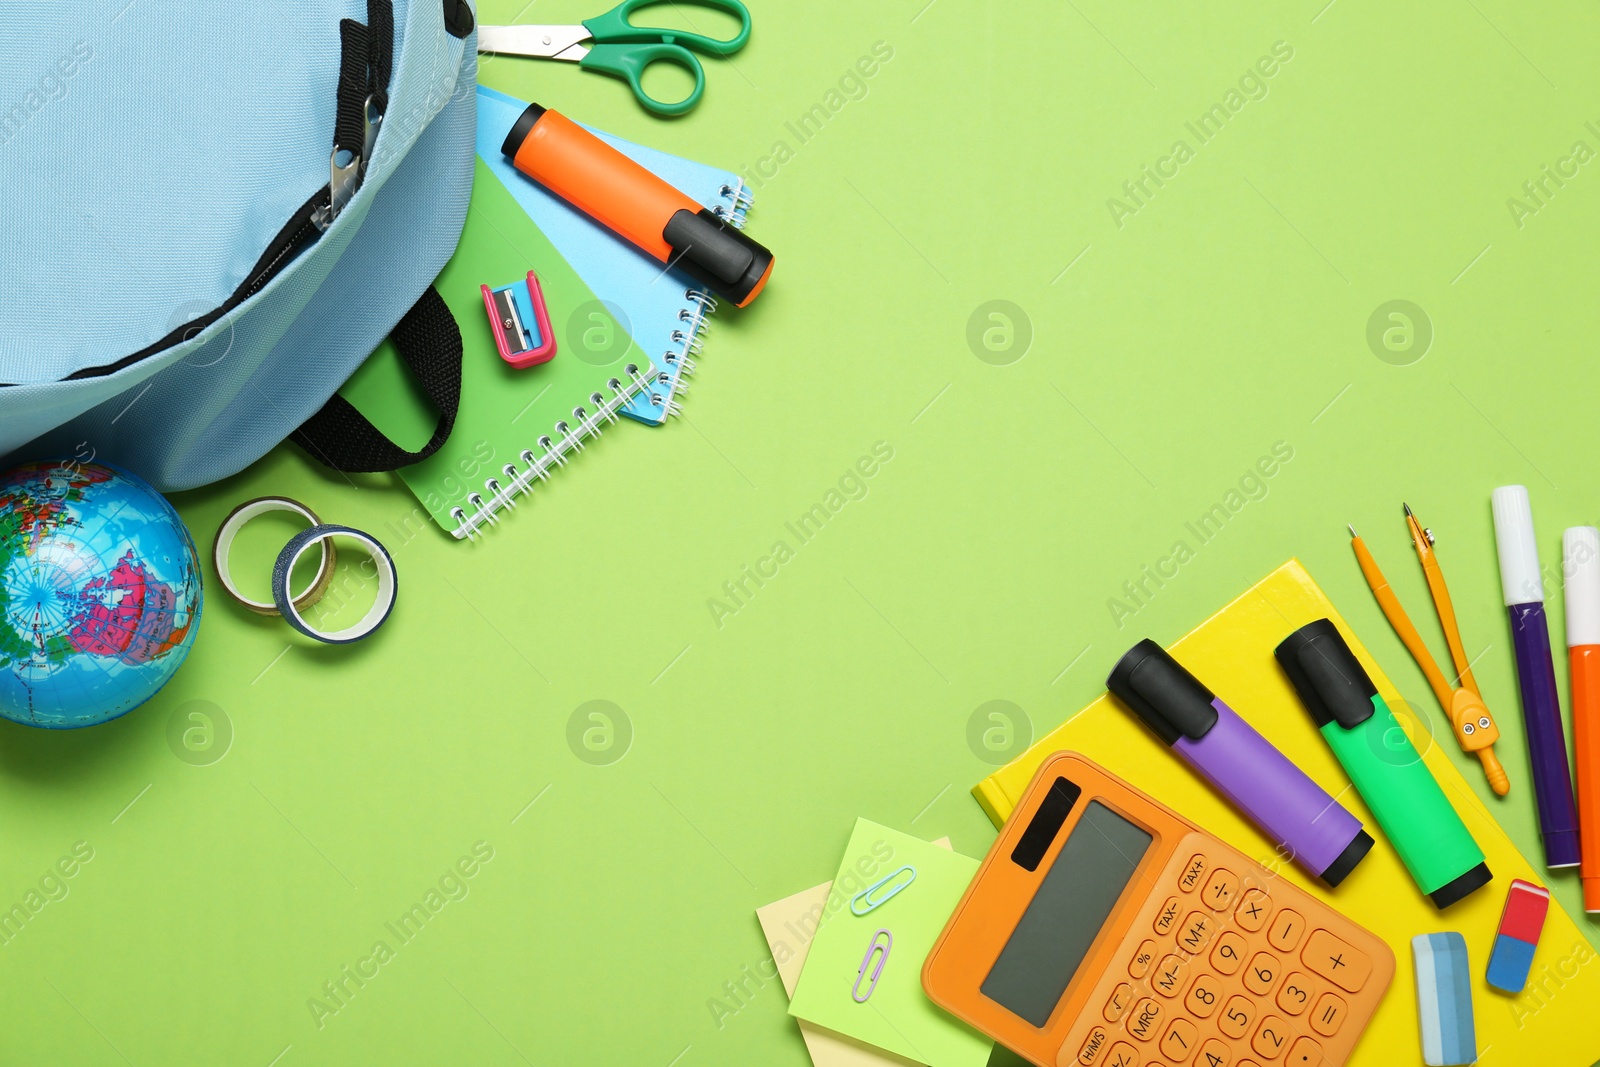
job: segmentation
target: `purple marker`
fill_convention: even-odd
[[[1287,848],[1298,864],[1330,886],[1337,886],[1374,845],[1359,821],[1157,644],[1146,638],[1127,652],[1115,666],[1106,684],[1111,691],[1218,791],[1239,807],[1272,840]]]
[[[1511,623],[1519,685],[1539,822],[1548,869],[1578,866],[1580,859],[1579,836],[1571,774],[1559,703],[1545,611],[1542,578],[1528,492],[1522,485],[1496,487],[1491,497],[1502,590]]]

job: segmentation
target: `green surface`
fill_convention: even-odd
[[[1300,557],[1441,739],[1445,720],[1359,578],[1343,523],[1358,527],[1439,657],[1445,654],[1402,523],[1403,499],[1433,528],[1479,682],[1501,725],[1512,796],[1490,800],[1476,763],[1460,765],[1531,857],[1539,855],[1488,505],[1494,485],[1528,484],[1547,564],[1557,562],[1562,527],[1600,519],[1593,352],[1600,321],[1592,280],[1600,182],[1590,161],[1518,225],[1506,203],[1600,128],[1599,15],[1576,2],[1532,9],[1497,0],[1405,10],[1358,0],[1259,5],[844,3],[759,3],[750,47],[708,67],[701,107],[674,123],[649,117],[616,80],[533,60],[491,59],[483,81],[649,145],[762,174],[750,229],[779,259],[770,287],[748,311],[720,313],[681,420],[609,433],[484,543],[459,545],[429,524],[403,525],[415,502],[395,478],[330,476],[285,447],[236,479],[177,499],[200,544],[240,499],[285,492],[387,541],[400,571],[399,605],[384,630],[357,648],[315,648],[211,594],[191,660],[152,704],[109,726],[64,736],[0,724],[3,902],[18,902],[81,840],[94,854],[1,950],[7,1061],[118,1064],[564,1063],[805,1065],[752,909],[825,879],[860,815],[980,855],[994,833],[966,790],[992,768],[969,748],[968,719],[990,700],[1020,705],[1037,734],[1098,694],[1106,669],[1139,636],[1171,641],[1292,554]],[[1402,298],[1425,308],[1433,333],[1426,357],[1401,367],[1379,359],[1366,341],[1373,310]],[[175,758],[168,729],[192,700],[222,709],[234,733],[225,758],[203,767]],[[969,319],[992,299],[1024,310],[1027,354],[1003,366],[974,355]],[[1282,41],[1294,52],[1206,144],[1185,129]],[[626,711],[606,767],[569,748],[569,719],[596,699]],[[1106,203],[1183,138],[1192,156],[1118,228]],[[307,1002],[384,940],[389,956],[319,1029]],[[486,2],[483,20],[578,21],[603,4]],[[444,906],[406,944],[386,930],[433,889]],[[787,525],[829,502],[840,506],[803,542]],[[1570,910],[1574,877],[1553,879]],[[1251,473],[1279,447],[1273,476]]]

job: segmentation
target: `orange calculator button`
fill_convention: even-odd
[[[1137,1050],[1130,1044],[1119,1041],[1112,1045],[1103,1062],[1103,1067],[1137,1067]]]
[[[1263,890],[1252,888],[1245,893],[1235,914],[1235,920],[1240,927],[1248,932],[1258,932],[1267,922],[1270,910],[1270,903],[1267,893]]]
[[[1210,941],[1217,928],[1218,924],[1216,917],[1197,911],[1188,914],[1179,928],[1177,943],[1182,951],[1191,955],[1197,955]]]
[[[1178,881],[1179,887],[1183,892],[1191,892],[1199,887],[1208,865],[1204,855],[1196,854],[1190,859]]]
[[[1331,1036],[1335,1034],[1347,1015],[1347,1006],[1344,1000],[1334,993],[1326,992],[1314,1004],[1309,1020],[1311,1027],[1318,1033],[1324,1036]]]
[[[1231,1061],[1231,1051],[1228,1045],[1214,1038],[1205,1041],[1201,1046],[1196,1061],[1197,1067],[1226,1067]]]
[[[1215,911],[1225,911],[1231,906],[1239,890],[1238,879],[1232,872],[1219,867],[1212,875],[1203,892],[1203,901]]]
[[[1372,961],[1365,953],[1324,929],[1318,929],[1311,934],[1302,952],[1302,960],[1309,969],[1348,992],[1357,992],[1363,987],[1372,970]]]
[[[1256,1017],[1256,1002],[1239,995],[1233,995],[1224,1006],[1222,1015],[1218,1018],[1218,1027],[1225,1036],[1235,1040],[1242,1038]]]
[[[1142,1041],[1150,1041],[1155,1037],[1162,1012],[1160,1005],[1150,998],[1145,998],[1135,1006],[1127,1017],[1126,1028],[1132,1036]]]
[[[1305,1012],[1310,1001],[1311,995],[1310,981],[1304,973],[1294,972],[1289,975],[1276,997],[1276,1005],[1287,1014],[1297,1016]]]
[[[1225,975],[1231,975],[1237,972],[1242,965],[1247,947],[1245,939],[1237,932],[1229,930],[1221,933],[1210,955],[1212,966]]]
[[[1255,994],[1263,996],[1270,992],[1279,974],[1280,965],[1277,958],[1266,952],[1258,952],[1250,959],[1243,976],[1243,982],[1247,990]]]
[[[1198,1040],[1198,1031],[1194,1024],[1183,1018],[1174,1019],[1161,1039],[1160,1047],[1164,1056],[1173,1063],[1180,1064],[1186,1063],[1194,1053]]]
[[[1091,1031],[1085,1043],[1078,1054],[1078,1062],[1085,1067],[1100,1063],[1103,1057],[1102,1055],[1110,1045],[1111,1040],[1109,1035],[1103,1027],[1096,1026]]]
[[[1128,968],[1130,976],[1136,979],[1142,978],[1149,970],[1155,958],[1156,945],[1153,940],[1145,939],[1141,944],[1131,960]]]
[[[1121,983],[1115,989],[1108,1000],[1103,1011],[1104,1017],[1107,1022],[1114,1023],[1119,1020],[1133,999],[1133,989],[1128,983]]]
[[[1151,984],[1155,991],[1168,998],[1176,997],[1179,993],[1183,980],[1187,973],[1187,961],[1176,955],[1169,954],[1163,958],[1152,978]]]
[[[1319,1067],[1323,1063],[1323,1059],[1321,1047],[1309,1037],[1300,1037],[1290,1049],[1285,1062],[1288,1067]]]
[[[1180,909],[1179,899],[1174,896],[1169,898],[1157,914],[1153,924],[1154,931],[1159,935],[1168,934],[1176,924]]]
[[[1264,1017],[1251,1039],[1251,1048],[1259,1055],[1266,1059],[1276,1059],[1287,1045],[1292,1033],[1285,1021],[1275,1016],[1269,1015]]]
[[[1299,942],[1305,933],[1305,920],[1298,913],[1288,909],[1279,910],[1267,934],[1268,942],[1275,948],[1285,952],[1291,951]]]
[[[1185,998],[1185,1004],[1191,1014],[1200,1018],[1209,1017],[1217,1008],[1221,995],[1220,983],[1213,976],[1202,974],[1193,981]]]

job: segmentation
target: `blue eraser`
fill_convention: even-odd
[[[1473,1063],[1477,1058],[1469,966],[1464,938],[1457,932],[1416,935],[1412,940],[1424,1062],[1431,1067],[1454,1067]]]
[[[1487,967],[1486,979],[1489,985],[1506,992],[1516,994],[1522,992],[1529,976],[1536,948],[1534,944],[1501,933],[1496,938]]]

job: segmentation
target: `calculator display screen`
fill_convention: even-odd
[[[1013,932],[981,986],[982,993],[1036,1027],[1043,1028],[1151,844],[1152,835],[1097,801],[1091,801],[1042,880]]]

